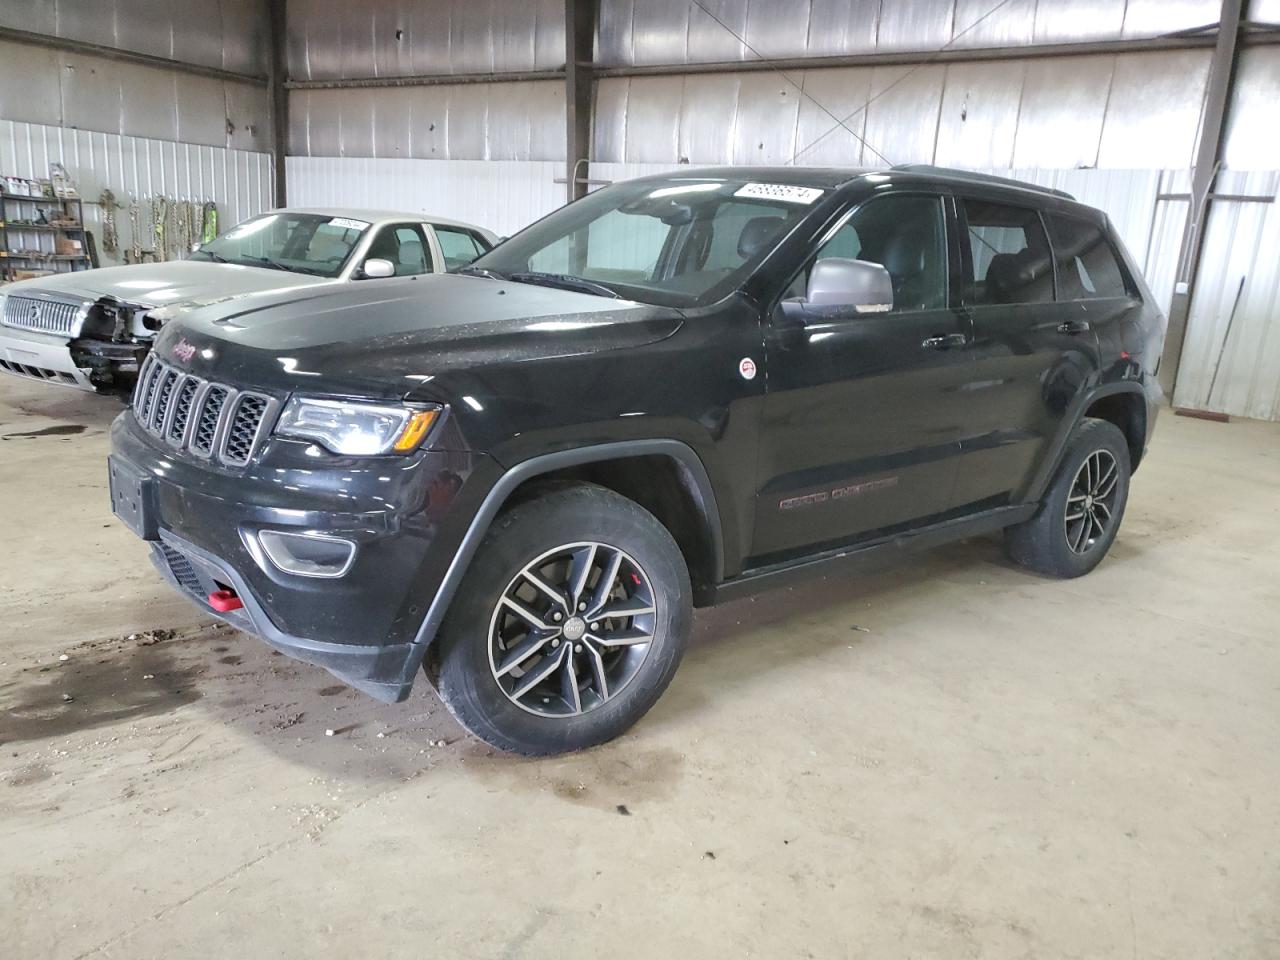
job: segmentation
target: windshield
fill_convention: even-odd
[[[353,248],[371,224],[362,220],[313,214],[278,212],[255,217],[240,224],[194,252],[191,258],[275,269],[326,277],[335,277],[340,273]]]
[[[815,188],[710,178],[674,177],[613,184],[559,210],[509,239],[461,271],[612,295],[634,300],[672,306],[691,306],[714,301],[730,293],[804,215],[825,191]]]

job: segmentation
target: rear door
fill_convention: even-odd
[[[767,391],[760,433],[760,464],[753,554],[767,561],[922,523],[942,513],[950,500],[962,432],[954,397],[966,380],[965,322],[949,299],[953,275],[944,195],[914,192],[889,194],[864,201],[818,243],[783,296],[801,295],[814,261],[829,256],[856,258],[884,265],[893,281],[894,301],[891,311],[799,325],[775,307],[766,328]]]
[[[1087,314],[1078,303],[1060,300],[1055,293],[1057,270],[1045,223],[1037,206],[1008,201],[1007,195],[979,192],[956,196],[963,262],[962,301],[973,328],[972,378],[957,399],[965,423],[953,508],[967,512],[1020,502],[1075,402],[1097,369],[1097,342]]]

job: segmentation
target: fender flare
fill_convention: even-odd
[[[714,491],[704,465],[694,450],[683,442],[670,439],[648,439],[594,445],[541,455],[519,463],[507,470],[487,493],[463,537],[429,606],[413,642],[414,646],[423,651],[434,639],[456,592],[495,517],[515,489],[528,480],[557,470],[592,463],[648,455],[666,456],[676,461],[688,474],[700,502],[698,506],[704,517],[711,538],[713,571],[717,581],[723,574],[723,544],[720,518]]]
[[[1147,401],[1146,393],[1141,382],[1126,380],[1100,384],[1093,389],[1083,393],[1077,401],[1074,412],[1071,416],[1063,419],[1064,427],[1054,439],[1051,455],[1044,458],[1042,467],[1028,486],[1027,495],[1022,502],[1039,502],[1060,464],[1068,443],[1084,418],[1085,413],[1094,402],[1105,397],[1126,393],[1136,394],[1146,405]]]

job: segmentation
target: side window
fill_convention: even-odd
[[[1057,214],[1047,214],[1046,218],[1057,264],[1059,284],[1058,300],[1069,300],[1124,297],[1129,294],[1124,277],[1114,250],[1099,226],[1083,220]]]
[[[972,276],[966,278],[964,302],[973,305],[1051,302],[1054,298],[1053,285],[1053,265],[1047,238],[1036,210],[966,199],[963,204],[967,221],[968,239],[972,262]]]
[[[890,275],[894,294],[893,312],[917,311],[947,307],[947,280],[948,268],[944,213],[940,197],[903,195],[879,198],[864,204],[827,240],[792,283],[786,296],[803,296],[814,262],[830,257],[857,259],[883,265]]]
[[[382,226],[369,247],[366,258],[377,258],[389,260],[395,268],[395,276],[406,276],[426,273],[432,270],[428,247],[420,227],[415,224],[391,224]]]
[[[465,229],[439,225],[433,225],[444,256],[446,270],[455,270],[470,263],[487,250],[477,240],[471,232]]]

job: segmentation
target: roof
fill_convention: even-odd
[[[392,221],[399,222],[406,220],[428,222],[436,224],[460,227],[488,232],[475,224],[422,212],[396,211],[358,208],[333,207],[292,207],[282,208],[284,212],[353,219],[367,221],[372,224],[379,224]]]
[[[903,173],[946,182],[961,182],[1026,190],[1070,200],[1076,199],[1064,191],[1028,182],[970,171],[923,164],[903,164],[886,170],[882,168],[838,168],[795,166],[741,166],[702,168],[682,168],[639,179],[714,179],[747,180],[787,185],[834,189],[860,177],[875,174]]]

